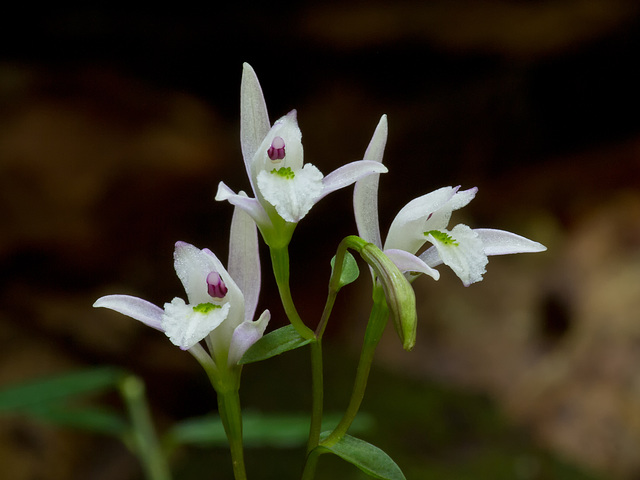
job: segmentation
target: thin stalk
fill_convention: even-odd
[[[287,247],[281,248],[270,248],[271,259],[275,278],[283,306],[286,314],[290,322],[301,336],[306,339],[315,339],[315,335],[313,331],[305,325],[299,315],[292,299],[289,280],[290,276],[289,265],[289,256]]]
[[[247,480],[244,460],[242,430],[242,417],[238,389],[234,389],[229,391],[218,391],[217,393],[219,412],[227,436],[231,454],[232,464],[235,480]]]
[[[320,436],[322,424],[324,394],[323,389],[323,358],[321,340],[319,339],[310,344],[312,376],[312,396],[311,417],[308,441],[307,444],[307,453],[311,452],[318,444]]]
[[[145,473],[145,477],[149,480],[171,480],[171,475],[168,465],[160,447],[152,421],[145,395],[145,387],[143,382],[138,378],[132,375],[128,375],[120,382],[119,389],[126,405],[132,424],[134,442],[136,451],[141,461]]]
[[[351,397],[347,408],[340,422],[326,439],[320,444],[327,445],[333,445],[344,437],[356,416],[361,405],[365,393],[369,375],[374,356],[375,350],[381,338],[389,316],[389,312],[382,289],[379,286],[374,288],[374,301],[366,331],[362,349],[358,365]]]

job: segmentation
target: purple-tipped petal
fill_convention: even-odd
[[[486,255],[500,255],[520,253],[528,253],[541,252],[546,250],[545,246],[539,243],[513,233],[507,231],[491,229],[474,229],[483,243]]]
[[[436,280],[438,280],[440,275],[438,271],[432,268],[428,265],[420,258],[410,253],[403,250],[391,249],[383,251],[393,262],[401,272],[412,272],[423,273],[430,276]]]
[[[240,126],[241,148],[248,176],[254,188],[251,170],[251,163],[258,148],[270,130],[270,124],[264,96],[257,77],[252,67],[248,64],[244,62],[241,85],[240,112]]]
[[[378,211],[378,194],[379,174],[371,174],[357,181],[354,187],[354,195],[353,199],[355,219],[359,236],[367,241],[372,243],[381,248],[382,244],[379,226]],[[383,156],[387,138],[388,128],[386,115],[383,115],[380,120],[364,155],[364,160],[374,161],[382,163]]]
[[[145,300],[136,297],[125,295],[108,295],[100,298],[92,305],[95,307],[107,308],[128,316],[141,322],[148,326],[160,331],[164,331],[161,326],[163,310],[157,306]]]
[[[248,349],[258,340],[262,337],[270,319],[270,314],[269,310],[265,310],[262,314],[259,319],[254,322],[243,322],[234,330],[229,348],[228,361],[228,365],[236,365]]]
[[[340,167],[323,178],[323,189],[321,194],[316,200],[316,202],[332,192],[350,185],[359,180],[369,175],[383,173],[388,171],[385,166],[378,162],[369,160],[354,161],[341,167]]]
[[[261,275],[258,238],[256,224],[249,215],[238,207],[235,206],[231,224],[229,250],[228,271],[244,295],[245,309],[244,321],[249,321],[253,319],[259,296],[261,283]]]
[[[188,243],[179,241],[175,243],[174,260],[174,266],[177,274],[183,285],[190,304],[195,305],[211,302],[212,297],[209,293],[209,285],[207,281],[211,272],[215,272],[221,276],[226,288],[232,288],[226,277],[226,271],[224,267],[217,257],[209,250],[202,250]]]

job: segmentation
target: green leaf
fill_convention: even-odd
[[[291,324],[269,333],[261,338],[247,350],[239,362],[240,365],[251,363],[267,359],[285,352],[291,350],[301,347],[311,342],[313,340],[303,338]]]
[[[305,414],[278,414],[247,411],[243,413],[243,437],[244,445],[249,448],[256,447],[295,448],[305,445],[309,432],[309,417]],[[227,447],[227,439],[222,422],[217,414],[189,419],[176,424],[167,435],[167,442],[174,444],[194,445],[201,447]],[[351,427],[353,431],[365,432],[371,429],[375,421],[370,415],[359,413]],[[323,428],[329,429],[334,427],[339,423],[342,414],[325,414],[323,420]]]
[[[383,451],[367,442],[348,435],[346,435],[340,440],[331,446],[328,446],[320,444],[319,449],[328,451],[351,463],[370,476],[377,479],[386,480],[406,480],[405,476],[395,462]],[[323,432],[321,439],[326,438],[330,432]]]
[[[28,414],[56,425],[75,428],[109,435],[122,436],[128,432],[129,427],[126,421],[119,415],[113,412],[102,409],[94,408],[73,408],[57,405],[52,406],[32,406],[23,411]]]
[[[338,289],[353,282],[358,278],[359,274],[359,268],[355,259],[352,254],[346,251],[344,256],[341,275],[339,280]],[[335,266],[335,261],[336,257],[334,256],[331,260],[332,273]]]
[[[0,390],[0,412],[25,410],[37,405],[50,404],[61,400],[78,396],[83,394],[94,393],[113,387],[121,380],[123,374],[122,370],[112,367],[100,367],[71,373],[67,373],[51,377],[34,380]]]

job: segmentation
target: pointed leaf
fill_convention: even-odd
[[[343,438],[333,445],[328,447],[321,444],[318,448],[328,451],[340,457],[346,461],[353,464],[368,475],[374,478],[384,480],[407,480],[398,466],[385,452],[363,440],[345,434]],[[326,432],[322,434],[326,438],[329,432]]]
[[[111,367],[100,367],[72,373],[68,373],[32,381],[13,386],[0,390],[0,411],[23,410],[33,405],[50,403],[67,398],[71,398],[79,395],[97,392],[116,386],[121,379],[123,374],[122,370]]]
[[[341,275],[338,286],[340,288],[353,282],[358,278],[359,274],[359,268],[355,259],[351,254],[347,251],[344,256]],[[335,265],[335,255],[331,260],[332,275]]]
[[[241,365],[255,362],[267,359],[285,352],[291,350],[301,347],[311,342],[311,339],[306,339],[300,335],[292,325],[288,325],[272,332],[264,336],[250,347],[237,364]]]
[[[57,405],[38,405],[26,409],[25,412],[31,415],[56,425],[116,436],[121,436],[127,433],[129,427],[126,421],[117,413],[102,409],[96,408],[76,408]]]
[[[252,411],[243,412],[243,442],[246,448],[261,447],[296,448],[306,443],[309,431],[309,418],[307,414],[287,413],[264,413]],[[167,435],[168,443],[179,445],[191,445],[208,448],[213,446],[226,447],[228,442],[221,419],[218,415],[208,415],[201,417],[191,418],[176,424]],[[371,430],[375,420],[370,415],[359,413],[352,426],[353,431],[365,432]],[[343,414],[336,413],[328,413],[323,416],[323,428],[335,428]]]

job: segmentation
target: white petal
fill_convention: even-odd
[[[232,337],[228,355],[228,365],[236,365],[245,353],[256,341],[262,337],[270,319],[270,312],[266,309],[256,322],[246,321],[240,324],[235,330]]]
[[[203,339],[226,319],[230,309],[230,304],[228,303],[221,305],[207,313],[198,312],[194,310],[194,305],[187,305],[181,298],[174,298],[172,302],[164,305],[164,314],[162,317],[162,328],[173,344],[179,347],[183,350],[187,350]]]
[[[308,163],[303,169],[294,172],[294,178],[286,178],[276,173],[262,171],[258,176],[258,187],[267,202],[274,206],[281,217],[288,222],[297,223],[307,214],[321,193],[323,188],[322,180],[324,175],[314,166]]]
[[[465,225],[459,224],[450,232],[441,229],[440,232],[450,235],[454,242],[444,242],[435,236],[430,234],[425,237],[433,243],[437,250],[439,255],[444,263],[451,268],[462,281],[465,286],[482,280],[482,276],[485,272],[488,261],[482,242],[477,233]]]
[[[487,255],[499,255],[521,253],[538,252],[545,251],[546,247],[539,243],[513,233],[506,231],[491,229],[474,229],[482,241],[484,246],[484,250]]]
[[[458,186],[453,189],[455,193],[446,203],[432,213],[425,223],[423,231],[435,230],[444,228],[448,225],[453,211],[457,210],[467,205],[475,196],[477,192],[477,187],[474,187],[467,190],[460,191]]]
[[[258,300],[261,283],[261,274],[257,230],[255,222],[248,214],[239,208],[235,206],[230,231],[228,271],[239,287],[243,294],[245,303],[244,320],[248,321],[253,319]]]
[[[270,226],[271,222],[263,207],[257,199],[248,197],[241,191],[238,195],[230,189],[227,185],[220,181],[215,198],[215,200],[220,201],[226,200],[233,205],[239,207],[250,215],[258,225],[265,226]]]
[[[378,194],[379,174],[373,174],[365,177],[357,181],[354,187],[354,195],[353,199],[355,219],[359,236],[367,241],[372,243],[382,249],[382,243],[379,225],[378,210]],[[388,128],[386,115],[383,115],[380,120],[364,155],[364,160],[370,160],[382,163],[383,155],[387,139]]]
[[[218,272],[226,285],[228,275],[222,264],[212,252],[206,253],[192,245],[185,242],[178,242],[175,244],[174,259],[174,265],[176,272],[184,287],[190,304],[195,305],[209,302],[213,299],[208,293],[207,276],[212,272]]]
[[[425,262],[428,266],[433,267],[437,266],[442,264],[443,262],[435,246],[431,246],[421,254],[420,253],[419,258]]]
[[[384,245],[384,249],[398,249],[407,251],[415,254],[424,244],[426,240],[423,234],[426,230],[424,227],[428,217],[433,214],[446,205],[449,200],[457,193],[453,187],[444,187],[413,200],[400,210],[394,219],[391,225]],[[445,224],[436,228],[446,228]],[[435,226],[430,229],[436,229]]]
[[[367,160],[352,162],[341,167],[332,172],[323,179],[323,189],[317,201],[334,191],[346,187],[363,178],[376,174],[385,173],[388,171],[386,167],[378,162]]]
[[[384,151],[386,145],[388,133],[388,128],[387,117],[385,113],[381,118],[378,124],[370,142],[365,152],[363,159],[366,160],[370,160],[382,163]]]
[[[288,114],[276,121],[265,137],[254,155],[252,163],[252,174],[254,181],[261,171],[270,171],[275,168],[289,167],[294,171],[301,169],[303,164],[303,148],[301,140],[302,135],[297,122],[297,114],[295,110],[291,110]],[[285,157],[280,160],[271,160],[267,153],[275,137],[279,137],[284,141]]]
[[[264,139],[270,129],[270,124],[267,109],[262,90],[257,77],[252,67],[248,64],[244,62],[241,85],[240,106],[240,131],[241,147],[244,160],[248,175],[253,185],[253,181],[251,173],[251,163],[258,148]]]
[[[430,276],[436,280],[438,280],[440,275],[438,271],[432,268],[428,265],[420,258],[403,250],[391,249],[383,251],[393,262],[401,272],[413,272],[424,273]]]
[[[92,305],[95,307],[101,307],[110,309],[130,317],[139,321],[146,325],[158,330],[162,330],[161,322],[163,310],[157,306],[145,300],[136,297],[125,295],[108,295],[100,298]]]

